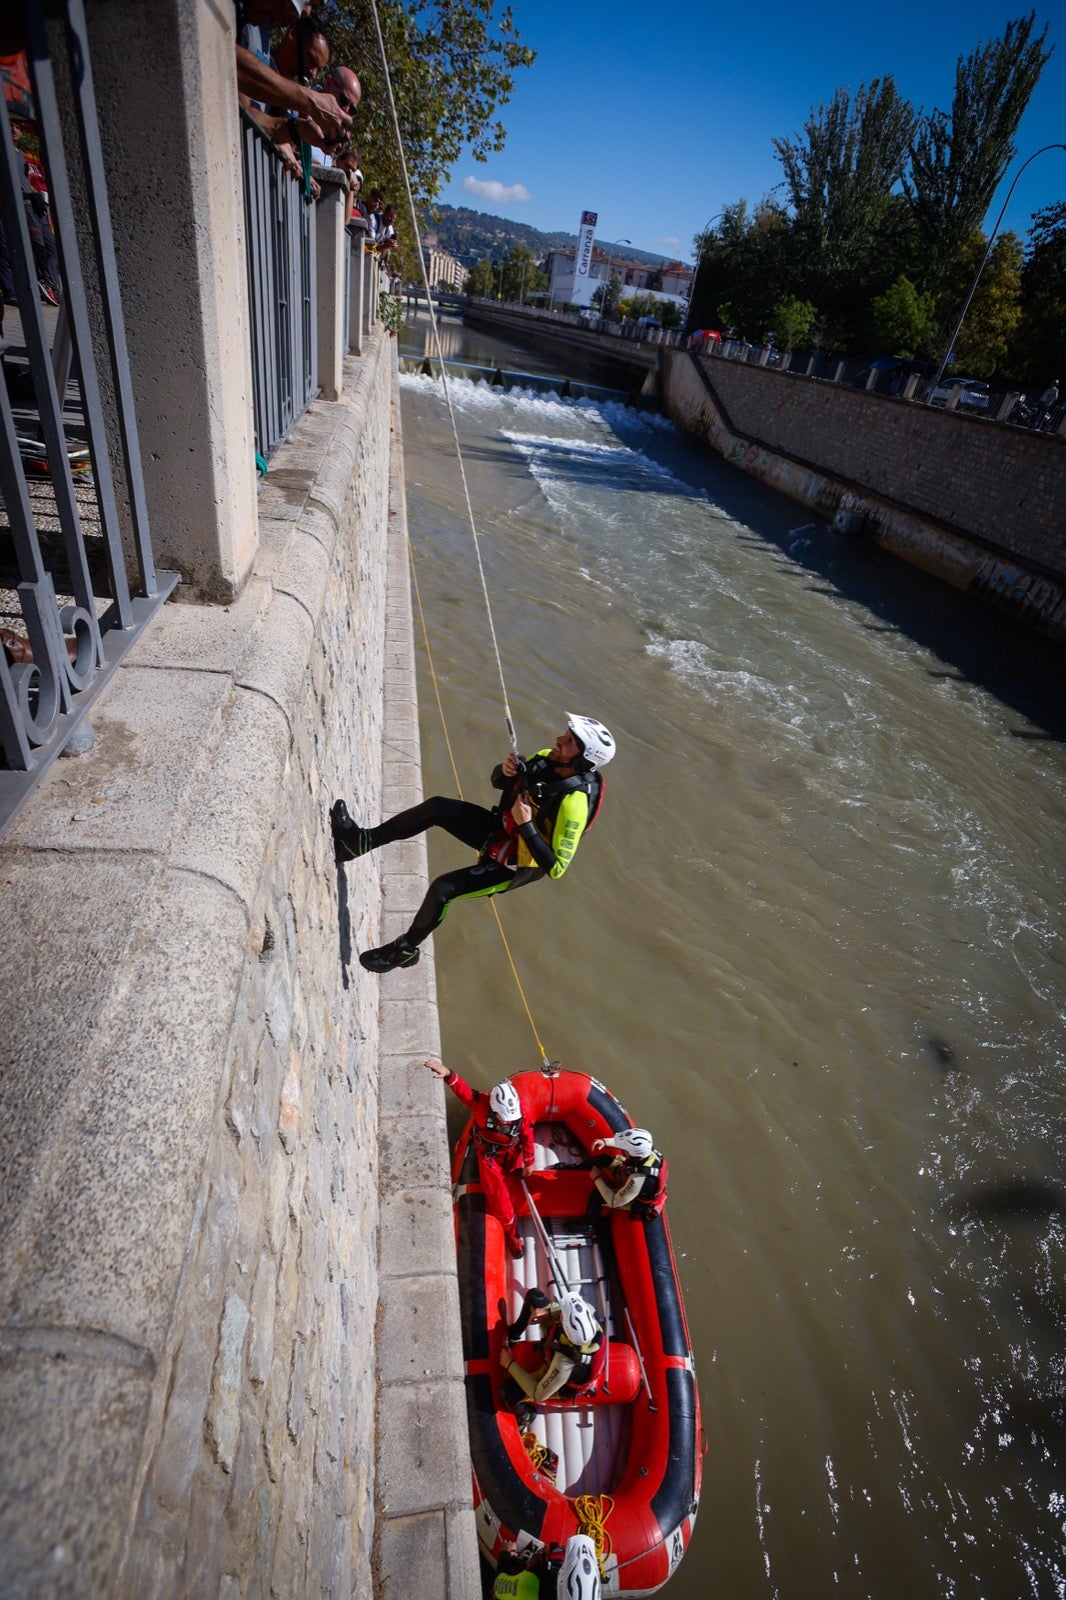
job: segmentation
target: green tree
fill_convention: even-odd
[[[931,359],[935,356],[938,322],[934,297],[928,292],[920,293],[910,278],[902,273],[872,304],[870,322],[871,347],[909,359],[920,358]]]
[[[1009,349],[1021,319],[1022,253],[1021,241],[1016,234],[1007,231],[996,240],[955,343],[955,358],[950,370],[961,374],[984,378],[1005,374]],[[962,305],[986,249],[985,236],[979,230],[972,234],[956,258],[955,270],[946,287],[944,300],[954,308]]]
[[[502,265],[502,279],[501,298],[506,301],[516,302],[525,299],[532,292],[546,289],[548,284],[547,276],[539,271],[534,253],[528,246],[520,244],[513,247],[504,258]]]
[[[512,96],[515,70],[531,65],[536,53],[521,43],[510,7],[496,14],[495,0],[377,0],[377,9],[415,206],[423,205],[438,194],[464,150],[480,162],[504,147],[505,131],[496,113]],[[411,225],[371,0],[325,0],[321,13],[332,35],[331,62],[350,65],[360,78],[364,95],[354,118],[352,145],[359,155],[367,186],[378,186],[397,204],[401,219]]]
[[[792,219],[789,244],[797,254],[800,290],[810,295],[829,315],[848,319],[871,272],[880,270],[882,236],[891,211],[892,192],[902,181],[917,122],[916,114],[888,76],[860,86],[853,98],[847,88],[837,88],[831,101],[813,110],[804,125],[804,137],[776,138],[772,141],[782,168]]]
[[[484,258],[476,263],[468,275],[464,291],[470,295],[482,298],[494,297],[497,291],[498,277],[498,270],[491,260]]]
[[[783,208],[773,199],[763,198],[751,211],[743,198],[725,208],[716,227],[697,236],[694,242],[698,266],[690,307],[689,327],[720,326],[722,300],[728,301],[733,325],[756,338],[772,321],[772,310],[784,290],[793,286],[794,264],[789,252],[789,221]]]
[[[600,283],[593,293],[591,304],[606,319],[614,319],[618,307],[621,290],[621,281],[616,271],[611,271],[609,279]]]
[[[967,56],[958,58],[951,112],[936,110],[921,119],[912,150],[907,191],[913,209],[923,287],[939,293],[951,273],[957,275],[957,260],[984,219],[996,189],[1016,154],[1014,135],[1051,51],[1044,48],[1048,28],[1034,38],[1035,11],[1008,23],[1001,38],[980,44]]]
[[[774,307],[772,315],[774,332],[778,342],[787,350],[809,338],[817,319],[816,307],[810,302],[791,295],[780,298]]]

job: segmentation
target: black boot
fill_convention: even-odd
[[[373,972],[384,973],[401,967],[406,968],[412,967],[419,961],[420,952],[417,946],[409,944],[405,938],[401,937],[379,948],[365,951],[359,956],[360,963],[364,969]]]
[[[360,857],[375,848],[374,830],[362,829],[351,817],[343,799],[337,799],[330,812],[330,820],[337,862],[346,862]]]

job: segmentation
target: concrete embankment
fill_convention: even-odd
[[[1057,639],[1066,642],[1066,442],[1054,437],[995,425],[981,419],[720,358],[694,358],[687,351],[664,349],[656,387],[662,408],[680,427],[709,443],[723,457],[859,537],[870,537],[921,568],[1005,609]]]
[[[337,871],[327,825],[334,794],[368,816],[408,803],[421,789],[393,344],[376,335],[335,404],[316,403],[275,458],[260,497],[260,558],[239,599],[227,607],[168,606],[125,662],[91,718],[97,741],[87,756],[56,762],[0,846],[3,1220],[0,1224],[0,1592],[11,1597],[329,1595],[399,1597],[416,1571],[425,1592],[465,1598],[478,1592],[465,1430],[442,1093],[418,1063],[438,1042],[432,959],[385,984],[361,971],[356,952],[399,929],[425,881],[422,841]]]

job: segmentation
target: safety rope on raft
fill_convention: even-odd
[[[582,1495],[573,1500],[573,1509],[579,1525],[579,1532],[592,1540],[601,1574],[605,1581],[607,1576],[606,1563],[613,1549],[605,1525],[614,1507],[614,1500],[609,1495]]]
[[[441,366],[442,381],[489,630],[500,687],[511,752],[518,756],[518,742],[509,702],[488,587],[480,550],[480,539],[473,510],[435,310],[432,301],[403,142],[376,0],[371,0],[371,8],[403,178],[436,352]],[[458,795],[463,797],[442,703],[417,581],[412,545],[408,535],[408,550],[417,605],[439,713]],[[549,1059],[538,1032],[515,964],[498,909],[490,899],[492,909],[519,995],[545,1068],[549,1067]]]

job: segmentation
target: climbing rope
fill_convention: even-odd
[[[492,645],[499,680],[505,718],[512,752],[518,755],[518,744],[509,702],[487,583],[481,556],[480,541],[473,509],[443,355],[436,315],[432,301],[404,147],[376,0],[371,0],[371,8],[408,205],[408,209],[415,238],[422,280],[425,289],[434,343],[441,368],[443,388],[452,431],[455,450]]]
[[[448,759],[459,800],[463,800],[463,786],[455,760],[455,750],[451,749],[451,740],[448,734],[448,721],[440,694],[440,683],[434,663],[434,651],[429,640],[429,628],[426,621],[426,612],[423,607],[423,595],[418,585],[418,569],[415,565],[415,547],[411,546],[410,532],[408,533],[407,546],[407,556],[411,571],[411,586],[415,592],[415,607],[418,612],[419,625],[423,631],[423,642],[426,647],[426,658],[429,663],[429,677],[434,687],[434,696],[448,752]],[[498,929],[515,987],[519,992],[519,999],[534,1038],[545,1069],[551,1066],[536,1026],[519,974],[519,969],[514,964],[514,960],[499,912],[494,898],[488,899]],[[394,443],[395,459],[395,472],[398,482],[402,482],[402,470],[400,470],[399,443]]]
[[[612,1546],[605,1525],[614,1507],[614,1500],[608,1495],[582,1495],[573,1500],[574,1512],[579,1524],[579,1532],[592,1540],[601,1574],[605,1581],[607,1576],[606,1563],[612,1552]]]
[[[518,756],[518,742],[510,707],[478,534],[443,354],[436,315],[432,302],[404,148],[376,1],[371,0],[371,8],[411,220],[428,307],[434,343],[441,366],[441,375],[456,456],[501,693],[511,752]],[[418,586],[413,549],[408,535],[408,550],[414,590],[436,700],[458,796],[464,798],[448,731]],[[541,1040],[519,976],[497,906],[489,899],[516,987],[543,1063],[548,1066],[548,1057]]]

